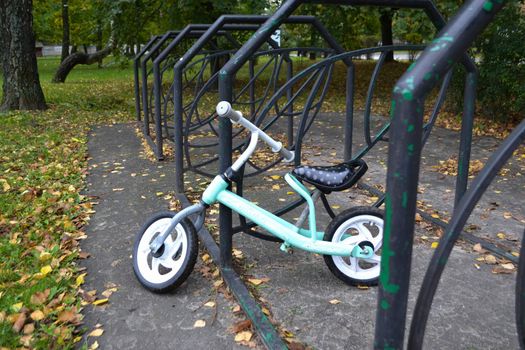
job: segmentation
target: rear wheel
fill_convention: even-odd
[[[155,215],[146,222],[138,234],[135,241],[133,252],[133,261],[134,273],[141,284],[146,288],[154,292],[160,293],[169,291],[177,287],[186,280],[193,269],[197,259],[198,251],[198,241],[196,231],[193,225],[188,219],[184,219],[167,237],[157,254],[153,255],[150,249],[150,243],[168,227],[175,213],[169,212],[163,212]]]
[[[383,228],[384,224],[382,211],[373,207],[356,207],[344,211],[339,214],[331,221],[326,230],[324,237],[324,241],[339,242],[344,242],[350,245],[358,245],[362,248],[368,246],[373,248],[374,254],[371,258],[366,259],[360,258],[324,255],[324,259],[327,266],[334,275],[344,282],[350,285],[376,285],[378,282],[380,271],[381,250],[383,239]]]

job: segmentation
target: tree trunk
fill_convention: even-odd
[[[96,35],[97,39],[96,44],[96,48],[97,52],[102,50],[103,49],[103,45],[102,41],[103,39],[102,26],[101,19],[97,20],[97,30]],[[98,61],[98,68],[102,68],[103,58],[100,58]]]
[[[393,17],[393,10],[383,10],[380,17],[381,31],[381,36],[382,46],[393,45],[392,21]],[[385,62],[394,62],[394,52],[392,51],[387,54]]]
[[[0,0],[0,57],[2,65],[3,78],[3,96],[0,105],[0,111],[14,110],[18,109],[27,110],[42,110],[47,108],[43,92],[40,85],[35,49],[35,38],[33,30],[32,0]]]
[[[107,47],[102,50],[96,52],[92,54],[88,54],[81,52],[79,52],[72,54],[62,62],[58,68],[52,81],[54,83],[64,83],[67,77],[71,71],[76,65],[81,64],[89,65],[97,62],[107,56],[113,51],[113,47]]]
[[[311,30],[310,33],[310,46],[312,47],[316,47],[317,42],[316,37],[314,30]],[[317,58],[317,54],[315,51],[311,51],[309,54],[309,58],[310,60],[314,60]]]
[[[62,45],[61,62],[62,62],[69,56],[70,36],[69,15],[68,0],[62,0],[62,12],[63,34]]]

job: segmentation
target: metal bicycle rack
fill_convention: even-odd
[[[164,98],[164,105],[168,96],[162,95],[162,77],[166,70],[173,66],[176,60],[179,59],[187,47],[180,47],[185,44],[188,45],[188,40],[194,40],[199,38],[210,26],[205,24],[192,24],[187,26],[182,31],[170,31],[160,37],[154,37],[135,58],[135,79],[136,107],[140,107],[140,102],[142,102],[143,125],[142,127],[145,138],[159,160],[163,159],[162,148],[162,144],[159,139],[162,141],[162,134],[160,114],[161,99]],[[239,46],[238,42],[226,31],[230,28],[226,28],[217,33],[218,36],[224,36],[232,45]],[[151,135],[150,125],[154,123],[155,137],[155,141]],[[148,84],[148,77],[153,75],[153,84]],[[213,43],[208,43],[212,50],[217,50]],[[187,77],[186,85],[190,84],[192,79]],[[152,68],[148,70],[148,63],[151,61]],[[140,120],[141,113],[137,111],[137,118]],[[154,104],[155,110],[151,111]],[[142,93],[137,93],[140,89]]]
[[[448,224],[421,214],[425,218],[446,228],[427,270],[417,301],[408,338],[408,349],[421,349],[433,297],[451,251],[460,234],[466,239],[476,240],[462,230],[475,205],[509,157],[525,141],[525,121],[520,124],[493,154],[477,177],[468,185],[468,180],[477,76],[475,65],[465,51],[503,5],[503,0],[470,0],[447,25],[432,0],[289,0],[261,25],[253,36],[237,51],[210,52],[209,59],[222,55],[232,56],[216,76],[195,88],[192,102],[183,104],[183,69],[201,64],[194,58],[227,21],[218,19],[197,41],[175,66],[173,91],[175,119],[174,137],[178,192],[184,206],[189,203],[183,194],[183,175],[185,170],[199,171],[197,165],[191,163],[189,134],[205,126],[211,126],[214,115],[199,116],[196,104],[215,80],[219,81],[219,99],[250,107],[250,120],[267,130],[280,119],[288,120],[286,131],[288,144],[297,152],[299,161],[304,137],[315,119],[324,100],[334,64],[343,60],[347,68],[347,89],[344,134],[344,160],[360,158],[380,141],[389,141],[388,168],[386,193],[380,193],[368,186],[363,186],[379,196],[376,206],[385,205],[385,226],[374,345],[375,349],[402,349],[404,345],[409,281],[415,218],[418,177],[421,151],[429,136],[442,104],[451,79],[453,63],[460,62],[466,69],[464,106],[460,138],[453,216]],[[281,86],[275,85],[272,97],[267,92],[262,99],[256,100],[253,86],[257,76],[251,64],[254,57],[267,54],[261,48],[269,39],[271,35],[302,3],[333,4],[398,8],[414,8],[423,10],[440,33],[428,46],[385,46],[345,52],[334,45],[329,57],[293,75],[293,69],[289,68],[287,82]],[[219,245],[204,228],[198,235],[220,268],[222,276],[255,328],[265,346],[270,349],[288,348],[255,301],[232,265],[232,237],[234,233],[244,232],[263,239],[273,239],[254,230],[255,226],[241,217],[239,226],[233,227],[231,210],[221,205],[219,217],[220,232]],[[388,52],[407,49],[424,51],[418,59],[396,83],[393,93],[390,122],[385,124],[373,135],[370,125],[371,105],[377,78]],[[365,146],[356,152],[352,151],[352,133],[354,125],[354,58],[360,54],[380,52],[366,95],[364,114],[364,130]],[[483,247],[518,264],[516,291],[516,320],[520,345],[525,348],[525,250],[522,242],[519,260],[490,243],[482,241]],[[229,121],[219,120],[218,125],[219,142],[208,146],[218,146],[221,172],[231,165],[232,152],[244,148],[244,143],[237,141]],[[440,83],[440,87],[429,122],[423,124],[423,108],[429,92]],[[246,63],[249,63],[249,83],[238,92],[234,90],[235,76]],[[159,45],[163,37],[154,37],[139,55]],[[274,212],[280,215],[300,206],[300,200]],[[266,51],[278,52],[283,61],[293,49],[275,49]],[[251,175],[263,172],[269,168],[253,165]],[[304,106],[296,108],[300,94],[306,95]],[[236,185],[238,192],[242,194],[243,177]],[[241,98],[243,93],[249,94],[248,103]],[[139,80],[136,75],[135,86],[137,91]],[[184,169],[184,156],[189,166]],[[299,124],[294,133],[293,123]],[[285,96],[286,103],[280,103]]]
[[[175,167],[177,172],[176,183],[176,189],[181,193],[184,189],[183,175],[185,170],[184,165],[184,154],[191,170],[198,171],[199,166],[208,164],[219,159],[217,156],[198,165],[191,165],[189,149],[192,145],[188,141],[189,132],[205,125],[210,125],[211,121],[215,119],[215,114],[210,115],[196,125],[191,123],[199,99],[209,86],[217,80],[219,74],[212,76],[202,90],[197,93],[195,98],[187,110],[184,110],[182,81],[183,71],[204,45],[214,36],[216,32],[229,23],[237,23],[241,22],[261,24],[268,20],[268,16],[250,16],[226,15],[220,17],[212,26],[174,66],[174,85],[173,90],[175,103],[174,108],[175,121],[174,138]],[[249,61],[250,80],[235,97],[234,101],[238,103],[240,98],[245,92],[249,91],[249,102],[244,103],[250,105],[250,119],[254,119],[266,100],[270,90],[266,89],[264,96],[256,101],[255,96],[255,83],[261,72],[272,62],[268,63],[256,73],[254,69],[253,59],[259,56],[269,54],[276,60],[269,85],[273,84],[276,90],[276,74],[278,75],[285,60],[287,64],[287,77],[291,78],[293,74],[293,67],[289,55],[290,50],[316,50],[316,48],[275,49],[261,52],[257,52],[258,48],[253,54]],[[328,54],[332,51],[340,53],[345,50],[338,44],[325,28],[314,16],[291,16],[281,22],[291,24],[309,24],[315,29],[331,48],[331,50],[320,50]],[[213,177],[213,173],[201,172],[199,173]],[[261,42],[264,43],[270,39],[270,34]],[[214,142],[207,147],[217,146],[218,142]],[[184,125],[183,116],[187,117]],[[287,93],[290,98],[291,89]],[[280,56],[280,60],[275,59]],[[212,131],[216,132],[212,126]]]
[[[187,28],[164,49],[154,61],[153,66],[153,74],[154,78],[153,91],[155,104],[154,109],[154,117],[156,129],[155,153],[160,161],[163,157],[163,140],[172,140],[177,126],[172,126],[171,120],[176,113],[176,105],[177,101],[174,97],[177,91],[184,92],[188,89],[193,92],[192,96],[197,96],[199,88],[203,86],[210,87],[209,80],[204,83],[204,73],[207,67],[223,58],[227,58],[241,45],[232,37],[231,32],[256,31],[260,26],[237,20],[223,25],[219,30],[215,30],[209,35],[212,25],[208,25],[208,30],[199,33],[196,39],[203,37],[207,38],[206,42],[197,49],[193,49],[200,41],[196,41],[183,55],[177,56],[177,60],[167,60],[180,42]],[[165,94],[162,90],[162,76],[166,70],[178,65],[182,61],[192,64],[182,68],[179,82],[175,78]],[[229,49],[214,47],[210,50],[205,50],[205,46],[214,46],[214,41],[219,36],[225,36],[235,49]],[[195,74],[189,78],[187,73],[195,70]],[[189,52],[193,52],[192,58],[187,59]],[[204,56],[200,59],[193,60],[198,55]],[[269,39],[269,44],[273,45],[273,40]],[[187,108],[183,108],[185,116]],[[167,106],[171,105],[172,111]]]
[[[455,213],[444,239],[448,241],[440,245],[432,264],[436,265],[442,264],[459,233],[474,204],[505,161],[524,139],[524,122],[506,141],[467,191],[467,172],[470,155],[477,72],[474,65],[465,53],[469,44],[490,20],[495,12],[501,5],[501,1],[475,0],[465,6],[459,14],[448,26],[431,1],[385,1],[381,0],[313,1],[292,0],[283,4],[277,11],[228,62],[221,70],[219,77],[219,100],[234,101],[233,85],[235,75],[243,64],[248,61],[268,36],[302,3],[366,5],[401,8],[420,8],[426,13],[437,29],[445,33],[429,45],[417,61],[399,81],[394,90],[392,113],[393,117],[389,134],[390,147],[387,186],[387,193],[384,198],[386,207],[385,247],[383,255],[374,346],[379,349],[402,348],[403,344],[412,246],[420,151],[429,134],[443,98],[439,96],[430,122],[423,128],[422,117],[423,96],[439,81],[443,80],[441,96],[450,81],[452,63],[459,59],[467,69],[464,103],[455,198]],[[228,208],[220,206],[220,246],[216,245],[212,238],[204,233],[199,233],[215,260],[219,261],[223,277],[247,314],[252,320],[264,344],[269,348],[286,348],[285,344],[252,298],[232,266],[232,235],[236,232],[232,227],[232,215]],[[428,281],[417,307],[419,324],[414,320],[409,342],[409,348],[420,348],[426,319],[434,290]],[[231,125],[226,121],[220,121],[220,170],[224,171],[230,165],[233,147]],[[444,265],[428,273],[426,280],[439,281],[439,271]],[[525,322],[524,311],[519,309],[517,320],[522,326]],[[381,132],[376,138],[366,137],[369,146],[384,136]],[[345,145],[351,135],[351,125],[346,124]],[[517,305],[523,308],[523,296],[517,293]],[[522,276],[524,262],[520,259],[518,276]],[[408,128],[401,118],[409,112]],[[303,118],[303,130],[308,129],[309,122]],[[522,292],[524,282],[520,279],[517,289]],[[520,341],[523,345],[523,330],[519,328]],[[351,151],[347,148],[346,159],[351,158]]]
[[[442,76],[461,56],[489,23],[504,3],[500,0],[473,0],[463,6],[455,17],[441,32],[415,63],[398,81],[393,96],[394,106],[388,166],[384,249],[382,255],[380,284],[376,322],[375,348],[403,348],[414,228],[418,177],[422,144],[422,115],[421,108],[427,95],[435,83],[434,77]],[[423,345],[423,339],[427,321],[435,292],[451,251],[474,207],[498,172],[519,145],[525,141],[525,122],[522,122],[493,154],[467,190],[461,189],[455,210],[428,268],[419,293],[408,339],[408,349],[420,349]],[[516,296],[516,320],[520,346],[524,347],[525,306],[524,301],[524,257],[519,257]],[[472,76],[468,84],[476,84]],[[474,109],[473,103],[466,108]]]

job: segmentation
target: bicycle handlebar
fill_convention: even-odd
[[[292,162],[295,156],[294,152],[289,150],[284,147],[281,142],[275,140],[255,125],[248,120],[243,117],[241,112],[233,109],[230,103],[226,101],[222,101],[217,104],[216,111],[219,117],[229,118],[232,123],[238,123],[245,127],[253,133],[257,133],[266,144],[271,148],[274,153],[280,153],[283,158],[285,162]]]

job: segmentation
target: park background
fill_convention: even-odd
[[[81,309],[87,298],[81,288],[84,278],[74,261],[83,257],[77,246],[84,236],[83,229],[94,211],[92,202],[79,192],[84,188],[87,165],[87,133],[93,125],[134,121],[133,78],[131,60],[141,47],[154,35],[192,23],[210,23],[223,14],[272,14],[281,3],[273,1],[172,1],[168,0],[68,1],[35,0],[32,4],[33,26],[36,41],[46,45],[62,45],[62,56],[37,58],[39,79],[45,101],[38,111],[19,110],[5,103],[6,92],[1,92],[0,112],[0,282],[0,344],[8,348],[23,345],[40,348],[71,347],[80,340]],[[522,1],[511,1],[471,50],[480,70],[475,133],[503,137],[523,118],[525,109],[525,15]],[[306,14],[314,14],[347,50],[387,43],[388,39],[396,43],[427,43],[436,33],[418,12],[307,5],[300,9]],[[393,83],[406,69],[411,62],[399,60],[388,65],[378,83],[373,112],[387,116]],[[460,127],[462,81],[455,81],[439,125],[455,129]],[[315,46],[320,39],[310,31],[291,29],[282,33],[282,40]],[[54,82],[62,61],[77,54],[80,64],[75,66],[63,82]],[[365,92],[374,63],[364,59],[355,85]],[[453,14],[464,1],[437,1],[437,6],[447,16]],[[343,108],[344,96],[337,96],[338,88],[332,90],[336,110]],[[321,58],[312,56],[295,58],[299,64]],[[102,51],[105,55],[93,63],[88,56]],[[357,95],[356,107],[364,105],[364,92]],[[0,36],[0,46],[6,47],[5,36]],[[7,9],[3,2],[0,9],[5,17]],[[7,50],[2,50],[0,55],[4,61]],[[16,329],[17,322],[22,323],[23,329]],[[34,55],[39,54],[39,47],[35,46]],[[391,30],[392,37],[384,36]]]

